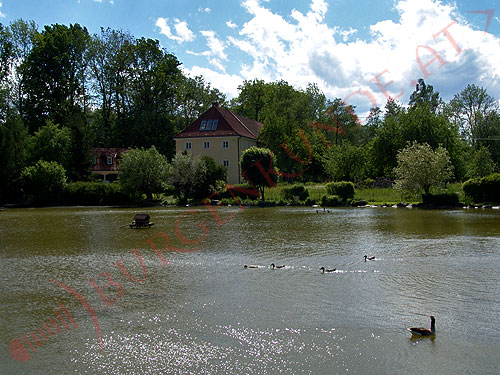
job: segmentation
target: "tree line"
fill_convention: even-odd
[[[484,88],[470,84],[446,103],[433,87],[420,78],[407,104],[389,98],[384,108],[372,108],[364,122],[356,113],[356,108],[343,102],[341,98],[329,99],[313,82],[305,88],[296,88],[285,81],[266,82],[258,79],[244,81],[239,87],[239,95],[228,102],[224,94],[206,82],[203,77],[190,77],[183,74],[177,57],[162,48],[157,40],[137,38],[122,30],[104,29],[92,36],[86,28],[77,24],[68,26],[55,24],[39,30],[33,21],[18,20],[7,26],[0,24],[0,179],[0,193],[4,199],[14,196],[21,186],[22,171],[40,161],[56,162],[63,167],[70,182],[90,179],[91,151],[92,147],[155,148],[170,161],[176,152],[173,136],[192,122],[214,102],[265,124],[259,136],[260,145],[273,151],[276,168],[282,179],[293,181],[361,181],[396,178],[397,154],[411,143],[427,144],[436,151],[440,146],[449,154],[455,181],[484,176],[498,170],[500,159],[500,111],[497,100],[488,94]]]
[[[214,102],[225,103],[227,97],[200,77],[187,77],[180,69],[181,64],[175,56],[161,48],[157,40],[137,38],[121,30],[101,29],[100,33],[91,35],[86,28],[77,24],[68,26],[56,24],[44,27],[40,32],[33,21],[18,20],[7,26],[0,24],[0,165],[1,196],[10,197],[19,190],[21,171],[39,160],[54,161],[62,164],[70,181],[88,179],[92,159],[91,151],[92,147],[114,147],[135,148],[155,146],[165,156],[172,158],[175,151],[173,136],[193,121]]]

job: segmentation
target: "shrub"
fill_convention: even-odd
[[[163,193],[165,187],[165,183],[169,166],[166,157],[161,154],[153,145],[152,147],[146,150],[142,149],[131,149],[122,154],[119,168],[121,172],[120,179],[120,183],[124,191],[133,194],[145,194],[150,201],[154,193]]]
[[[482,202],[483,200],[483,193],[481,189],[480,178],[474,178],[468,180],[464,182],[462,188],[466,197],[470,198],[475,202]]]
[[[335,207],[342,206],[344,202],[343,201],[341,197],[337,195],[323,195],[321,199],[322,206],[325,207]]]
[[[71,205],[117,205],[130,203],[132,201],[129,195],[124,192],[119,184],[115,183],[91,182],[75,182],[67,184],[64,193],[64,203]]]
[[[354,185],[352,182],[344,181],[338,182],[333,182],[326,184],[327,195],[337,195],[344,201],[354,198],[355,192]]]
[[[62,192],[66,183],[66,177],[65,170],[62,165],[56,162],[49,162],[42,160],[40,160],[34,165],[24,168],[21,174],[21,178],[25,189],[28,194],[32,195],[37,203],[45,203],[52,202],[58,198],[60,193]]]
[[[285,200],[295,200],[304,201],[308,198],[309,194],[308,190],[303,185],[299,184],[301,185],[295,185],[288,187],[284,187],[281,192],[282,198]]]
[[[441,206],[458,206],[459,202],[459,198],[458,194],[454,193],[446,193],[432,194],[423,194],[422,196],[424,205]]]
[[[480,178],[476,178],[466,181],[463,185],[463,190],[466,197],[471,198],[475,202],[500,202],[500,173],[496,173]]]

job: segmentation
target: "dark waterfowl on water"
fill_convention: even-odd
[[[413,334],[411,335],[426,336],[431,336],[435,335],[435,318],[434,316],[430,316],[431,322],[431,327],[430,329],[423,327],[413,327],[407,329]]]
[[[364,257],[365,261],[370,260],[374,260],[376,259],[375,256],[370,256],[369,258],[366,254]]]
[[[326,273],[335,272],[336,270],[336,268],[330,269],[325,269],[325,267],[321,267],[320,269],[321,273]]]
[[[257,268],[260,266],[256,265],[244,265],[245,270],[247,268]]]
[[[273,263],[269,266],[273,269],[276,269],[274,268],[278,269],[285,268],[285,265],[277,265],[277,266]]]

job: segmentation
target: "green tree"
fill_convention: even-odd
[[[67,169],[70,162],[72,141],[70,128],[62,128],[58,125],[53,123],[49,120],[46,125],[40,128],[35,133],[30,139],[28,150],[28,163],[36,163],[38,160],[53,161],[57,162]]]
[[[241,157],[241,164],[242,176],[255,188],[259,191],[262,200],[265,201],[265,186],[270,188],[275,186],[277,181],[278,173],[274,165],[274,157],[272,153],[269,149],[252,146],[244,151]]]
[[[363,146],[356,146],[347,141],[343,141],[341,144],[330,147],[324,156],[325,169],[330,177],[335,181],[357,181],[366,177],[366,167],[367,161],[366,148]]]
[[[397,164],[397,152],[405,146],[402,140],[402,134],[400,123],[397,116],[390,115],[385,118],[382,124],[375,132],[375,137],[370,144],[369,149],[370,161],[375,176],[381,176],[392,177],[394,168]]]
[[[460,130],[463,136],[467,137],[473,145],[479,138],[483,138],[484,134],[478,134],[482,121],[491,114],[498,111],[498,104],[496,100],[487,93],[487,90],[474,84],[470,84],[459,93],[455,95],[446,108],[446,112],[449,117],[456,125]]]
[[[205,173],[203,176],[199,176],[201,181],[195,185],[194,197],[200,199],[206,198],[211,194],[215,192],[219,183],[227,181],[227,168],[222,165],[217,165],[213,158],[206,156],[201,156],[202,161],[205,165]]]
[[[123,154],[119,163],[119,169],[121,173],[119,179],[121,185],[124,191],[133,194],[146,194],[147,200],[152,200],[154,193],[160,193],[164,191],[166,178],[168,173],[168,162],[165,156],[159,153],[153,145],[150,149],[133,149],[129,150]]]
[[[28,130],[24,125],[21,118],[14,109],[9,109],[6,116],[5,122],[0,121],[0,181],[3,181],[0,185],[0,195],[4,197],[14,198],[16,191],[20,188],[19,179],[22,169],[25,165],[27,145],[28,141]]]
[[[7,37],[11,47],[10,60],[8,64],[9,74],[9,97],[11,102],[16,108],[19,114],[24,118],[25,114],[24,108],[24,104],[26,97],[25,87],[26,79],[25,70],[21,68],[23,63],[27,58],[31,51],[35,37],[38,33],[37,26],[34,21],[25,21],[20,19],[11,23],[7,29]]]
[[[429,194],[430,188],[434,186],[439,186],[449,181],[453,176],[453,167],[448,153],[444,148],[440,147],[434,150],[427,144],[421,144],[414,142],[400,151],[397,156],[397,166],[394,171],[396,177],[395,188],[402,191],[415,192],[420,192],[423,190],[425,194]]]
[[[35,164],[24,168],[21,174],[22,181],[26,192],[34,197],[36,202],[41,203],[48,203],[57,200],[58,196],[63,192],[66,181],[65,171],[62,165],[56,162],[40,160]]]
[[[492,159],[491,154],[488,148],[483,146],[476,150],[473,154],[470,160],[467,165],[467,178],[478,178],[486,176],[491,174],[496,171],[496,165]]]
[[[120,95],[125,95],[125,83],[128,77],[127,70],[128,63],[124,62],[122,51],[126,43],[133,43],[133,37],[128,33],[118,30],[107,29],[101,28],[100,34],[93,35],[89,43],[89,47],[87,53],[90,81],[89,87],[98,108],[95,112],[91,123],[92,127],[92,135],[94,146],[107,147],[119,144],[118,138],[116,135],[118,117],[122,116]]]
[[[269,86],[262,80],[255,79],[253,80],[245,80],[242,84],[238,86],[239,93],[238,97],[232,100],[231,107],[237,112],[248,118],[251,118],[262,123],[263,119],[263,110],[266,104],[266,92]]]
[[[423,79],[419,79],[416,85],[415,91],[410,95],[410,99],[409,104],[410,108],[423,105],[425,103],[429,105],[429,109],[434,113],[437,111],[442,104],[442,101],[439,96],[439,92],[434,92],[434,89],[432,85],[427,85]]]
[[[26,94],[23,114],[32,134],[48,120],[66,126],[70,126],[73,119],[76,114],[83,111],[86,104],[86,100],[84,83],[86,68],[85,52],[90,38],[86,28],[82,28],[79,24],[67,26],[55,24],[51,26],[45,26],[45,30],[35,35],[32,48],[21,67],[24,78],[24,90]]]
[[[201,185],[204,183],[207,172],[207,166],[203,158],[199,155],[183,154],[177,153],[172,160],[169,169],[167,180],[169,184],[174,186],[176,195],[180,203],[185,203],[194,196],[194,192],[201,190]]]

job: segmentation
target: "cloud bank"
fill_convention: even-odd
[[[203,30],[199,32],[206,40],[207,50],[202,52],[189,52],[207,58],[211,67],[193,66],[184,69],[191,74],[202,74],[215,87],[219,88],[231,97],[238,95],[237,86],[245,79],[259,78],[268,81],[283,79],[298,88],[304,88],[309,83],[317,83],[327,96],[345,98],[349,103],[365,110],[374,104],[383,107],[389,96],[396,97],[406,103],[419,77],[434,85],[446,100],[460,91],[470,82],[485,87],[493,97],[500,97],[500,38],[485,32],[488,13],[484,15],[485,28],[481,30],[468,23],[467,14],[459,14],[455,5],[435,0],[400,0],[395,2],[394,9],[398,15],[397,20],[383,20],[369,26],[369,37],[360,40],[357,29],[345,29],[327,23],[325,16],[330,11],[335,17],[335,7],[330,9],[325,0],[312,0],[308,11],[303,13],[295,9],[286,17],[272,12],[265,2],[254,0],[244,0],[240,5],[251,18],[241,26],[227,20],[228,36],[219,38],[213,30]],[[194,36],[185,22],[174,20],[176,34],[172,34],[166,20],[159,18],[156,24],[167,37],[180,43],[193,40]],[[241,59],[242,54],[247,58]]]

